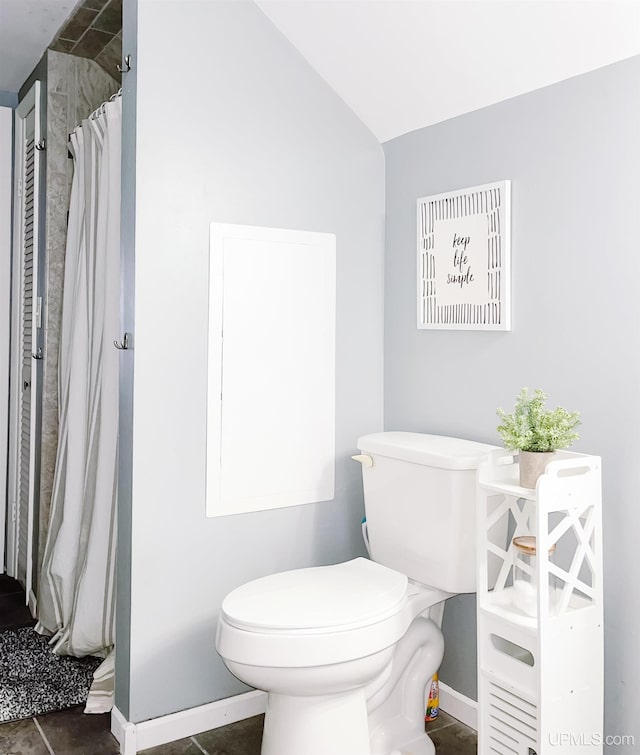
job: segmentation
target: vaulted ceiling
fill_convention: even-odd
[[[254,0],[259,8],[381,141],[588,71],[640,53],[640,3],[636,0]],[[120,13],[122,0],[7,0],[0,0],[0,90],[17,92],[49,44],[55,49],[96,58],[111,74],[121,55]]]
[[[260,8],[381,141],[556,82],[640,53],[640,2],[613,0],[255,0]]]

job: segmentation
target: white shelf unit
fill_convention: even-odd
[[[558,451],[533,490],[518,486],[518,458],[499,449],[478,469],[478,682],[479,688],[478,755],[601,755],[603,748],[603,594],[600,457]],[[533,575],[536,585],[537,608],[529,615],[513,605],[514,538],[523,535],[535,536],[537,549]]]

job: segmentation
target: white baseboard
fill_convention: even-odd
[[[135,755],[140,751],[210,730],[263,713],[266,708],[267,693],[255,690],[205,705],[142,722],[137,724],[127,721],[118,709],[114,707],[111,716],[111,732],[119,743],[121,755]],[[440,681],[440,709],[477,731],[477,702],[463,695]]]
[[[447,713],[463,723],[477,731],[478,725],[478,717],[477,702],[455,690],[442,682],[439,682],[440,708]]]
[[[128,722],[115,706],[111,713],[111,732],[118,742],[120,747],[120,751],[121,755],[133,755],[137,752],[136,743],[136,728],[135,724]]]
[[[267,694],[256,690],[211,703],[135,724],[126,720],[117,708],[112,709],[111,722],[111,733],[119,742],[121,755],[134,755],[139,751],[191,736],[260,714],[265,711]]]

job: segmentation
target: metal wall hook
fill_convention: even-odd
[[[116,66],[118,72],[123,73],[129,72],[131,69],[131,55],[126,55],[124,58],[124,66],[118,65]]]
[[[35,149],[39,151],[44,151],[46,148],[46,140],[42,137],[35,145]]]
[[[114,340],[113,343],[114,347],[119,350],[128,350],[130,347],[130,334],[126,332],[124,334],[123,340],[121,341]]]
[[[41,347],[39,347],[35,353],[33,351],[31,354],[32,358],[38,360],[42,360],[43,358],[43,352]]]

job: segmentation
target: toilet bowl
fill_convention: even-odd
[[[417,617],[450,595],[412,582],[403,574],[361,557],[341,564],[286,572],[255,580],[230,593],[223,602],[215,645],[230,671],[248,685],[269,691],[261,755],[388,755],[398,744],[398,738],[421,746],[410,751],[416,755],[431,755],[434,751],[424,732],[424,709],[421,695],[405,689],[404,704],[391,709],[388,704],[391,690],[398,685],[415,683],[416,669],[423,667],[418,687],[437,670],[442,659],[443,643],[439,629],[428,619]]]
[[[289,571],[257,579],[235,589],[222,601],[215,646],[229,670],[245,683],[268,693],[261,755],[434,755],[434,747],[424,730],[425,687],[441,663],[445,646],[439,627],[429,617],[432,610],[454,594],[475,591],[475,470],[495,447],[471,441],[415,433],[391,432],[364,436],[357,441],[361,453],[353,457],[361,463],[371,560],[359,558],[340,564]]]

